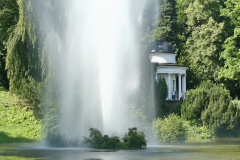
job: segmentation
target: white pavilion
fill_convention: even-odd
[[[173,50],[172,46],[168,43],[157,40],[153,42],[150,46],[150,52],[151,50],[150,56],[150,60],[155,66],[155,78],[157,81],[159,77],[164,77],[166,81],[168,88],[168,95],[167,100],[178,100],[185,97],[186,89],[186,71],[188,68],[182,65],[180,65],[176,64],[176,55]]]

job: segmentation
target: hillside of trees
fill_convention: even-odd
[[[187,89],[195,89],[203,82],[209,81],[215,85],[220,85],[225,89],[230,91],[229,96],[233,99],[239,99],[240,95],[240,0],[146,0],[146,5],[143,13],[141,33],[141,42],[146,45],[155,40],[160,40],[168,42],[172,45],[177,56],[178,63],[188,67],[187,74]],[[42,118],[43,109],[42,104],[44,87],[48,85],[51,74],[51,69],[52,65],[46,57],[46,53],[47,43],[51,34],[51,30],[42,32],[44,29],[39,22],[44,21],[44,16],[51,15],[50,19],[54,21],[55,25],[51,28],[61,36],[62,31],[61,24],[65,16],[58,12],[59,8],[64,7],[61,0],[38,1],[26,0],[0,0],[0,85],[8,89],[13,93],[18,95],[32,105],[34,109],[35,116]],[[44,9],[44,13],[40,12],[39,8]],[[186,104],[184,104],[184,109],[188,109]],[[206,116],[203,123],[207,123]],[[205,116],[202,113],[200,117]],[[184,116],[189,117],[186,113]],[[230,101],[227,105],[231,105]]]
[[[175,52],[178,56],[178,63],[182,64],[188,67],[187,75],[187,88],[190,89],[196,88],[201,82],[208,80],[218,84],[223,83],[230,91],[232,97],[240,97],[240,56],[239,21],[240,13],[239,9],[240,0],[159,0],[160,10],[159,18],[157,22],[156,28],[149,27],[152,40],[162,40],[170,43],[174,48]]]
[[[223,83],[231,92],[231,97],[240,97],[240,40],[239,36],[240,32],[239,14],[239,0],[158,0],[147,0],[144,14],[142,28],[143,36],[142,40],[146,45],[149,41],[160,40],[168,42],[173,46],[178,56],[178,63],[185,65],[189,68],[187,75],[187,89],[193,89],[202,82],[208,80],[218,84]],[[61,33],[61,28],[57,27],[61,22],[61,15],[56,11],[61,5],[61,1],[56,2],[55,0],[40,3],[29,0],[0,0],[0,43],[0,85],[10,89],[10,91],[19,94],[28,99],[37,106],[40,101],[34,95],[42,86],[41,84],[46,80],[48,73],[48,69],[44,57],[45,39],[48,35],[39,36],[43,33],[37,15],[40,7],[45,9],[47,13],[51,13],[52,17],[56,22],[56,29]],[[156,4],[158,4],[158,19],[154,19],[156,12]]]

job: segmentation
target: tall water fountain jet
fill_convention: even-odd
[[[63,2],[65,9],[59,11],[64,12],[65,20],[63,20],[64,28],[61,36],[56,36],[61,42],[61,54],[52,54],[51,59],[55,65],[54,73],[57,77],[53,83],[58,83],[60,114],[59,123],[60,133],[70,141],[76,140],[88,135],[88,129],[92,127],[97,128],[107,134],[122,134],[126,132],[128,128],[138,125],[133,120],[130,111],[130,104],[138,98],[140,90],[140,58],[141,56],[139,46],[138,36],[142,13],[145,1],[133,0],[135,1],[123,0],[106,0],[102,1],[96,0],[72,0]],[[56,41],[52,40],[50,49],[56,47]],[[48,87],[47,93],[52,93],[52,87]],[[152,109],[149,103],[149,109]],[[45,98],[48,99],[48,94]]]

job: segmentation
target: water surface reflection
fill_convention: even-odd
[[[4,144],[0,145],[0,159],[15,160],[15,159],[26,160],[177,160],[175,159],[182,160],[203,160],[207,159],[212,160],[233,160],[240,159],[240,139],[221,139],[216,142],[218,143],[198,144],[170,145],[162,145],[150,146],[144,150],[117,150],[119,151],[111,150],[97,150],[85,148],[45,148],[38,145],[20,144],[15,145],[11,144]]]

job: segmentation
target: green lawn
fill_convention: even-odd
[[[32,107],[20,99],[15,95],[10,94],[7,90],[1,87],[0,88],[0,143],[21,142],[25,142],[36,141],[41,139],[41,127],[42,129],[41,121],[34,118]]]

